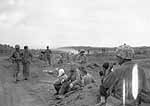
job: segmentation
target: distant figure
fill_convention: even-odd
[[[23,70],[23,72],[24,80],[28,80],[30,75],[30,66],[33,55],[31,53],[28,49],[28,46],[24,46],[24,50],[22,56]]]
[[[77,64],[78,62],[81,66],[85,66],[87,62],[87,58],[85,54],[85,51],[84,50],[80,50],[79,55],[77,57]]]
[[[68,53],[67,52],[66,57],[67,63],[70,63],[70,56],[69,58],[70,54]]]
[[[13,64],[14,71],[13,76],[15,80],[15,82],[20,81],[18,79],[18,75],[20,71],[21,61],[21,57],[20,46],[19,45],[15,45],[15,50],[12,54],[10,58],[12,60]]]
[[[59,56],[58,61],[58,65],[62,65],[64,62],[63,58],[64,60],[63,55],[63,54],[62,52]]]
[[[90,50],[88,48],[87,52],[89,56],[90,53]]]
[[[51,58],[52,52],[49,48],[49,46],[47,46],[47,49],[45,51],[46,58],[48,62],[48,63],[51,67]]]

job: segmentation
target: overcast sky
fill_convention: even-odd
[[[132,46],[150,46],[150,41],[149,37],[150,33],[150,0],[0,0],[0,39],[1,43],[6,43],[12,45],[19,44],[24,45],[28,45],[32,48],[42,48],[49,44],[51,48],[66,46],[80,46],[78,45],[87,46],[98,46],[96,47],[109,46],[107,47],[117,46],[121,44],[126,43]]]

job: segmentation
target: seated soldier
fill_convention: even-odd
[[[65,73],[64,69],[59,69],[58,72],[57,80],[54,82],[54,87],[56,91],[55,95],[58,95],[60,89],[63,83],[67,78],[68,77]]]
[[[80,69],[83,77],[82,78],[82,85],[85,86],[89,84],[94,83],[96,82],[93,76],[86,71],[85,67],[81,67]]]
[[[64,94],[70,91],[80,89],[82,85],[81,82],[81,75],[80,71],[77,67],[72,65],[71,68],[71,70],[70,70],[68,78],[67,78],[61,87],[59,91],[59,98],[62,98]]]

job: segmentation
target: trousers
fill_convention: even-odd
[[[20,64],[21,66],[20,62],[15,62],[13,65],[14,69],[13,76],[15,79],[16,81],[18,79],[18,75],[20,71],[20,66],[21,68]]]
[[[23,74],[24,78],[28,79],[30,74],[30,63],[23,63]]]

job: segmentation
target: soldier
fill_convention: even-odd
[[[112,71],[113,67],[113,65],[115,65],[110,63],[106,62],[102,65],[102,69],[99,73],[99,74],[101,78],[101,83],[103,83],[103,81],[107,75],[108,76]]]
[[[104,80],[102,85],[100,85],[100,97],[99,95],[100,102],[95,106],[104,106],[105,104],[111,106],[122,106],[123,100],[121,99],[123,96],[123,81],[124,79],[126,83],[125,84],[126,91],[125,94],[125,105],[136,106],[134,105],[139,106],[142,99],[143,102],[149,102],[150,99],[146,101],[143,95],[144,93],[143,91],[147,92],[147,90],[146,79],[145,74],[143,69],[138,62],[132,60],[134,56],[134,51],[130,46],[126,45],[121,45],[123,46],[119,46],[116,51],[116,57],[118,62],[120,66],[119,66],[115,69],[112,70],[114,71],[110,73]],[[132,70],[135,65],[137,65],[138,66],[137,71],[138,69],[139,83],[139,90],[138,95],[136,101],[134,99],[132,95]],[[117,105],[115,103],[116,101]],[[107,99],[107,104],[106,102]]]
[[[49,48],[49,46],[47,46],[47,49],[45,51],[46,57],[49,65],[51,65],[51,56],[52,52]]]
[[[14,68],[14,71],[13,76],[15,80],[15,82],[20,81],[18,79],[18,75],[20,71],[20,67],[21,63],[20,65],[21,61],[21,57],[20,46],[19,45],[15,45],[15,50],[12,54],[10,58],[12,60]]]
[[[59,65],[63,65],[64,63],[64,55],[65,54],[61,53],[58,58],[58,60],[57,64]]]
[[[84,67],[85,66],[87,62],[87,58],[85,54],[84,55],[85,51],[84,50],[80,50],[79,55],[77,57],[77,63],[79,63],[81,67],[83,66]]]
[[[80,67],[80,69],[82,76],[82,83],[83,87],[89,84],[94,83],[96,82],[93,76],[86,71],[85,67]]]
[[[62,69],[62,68],[58,70],[58,73],[57,80],[54,81],[54,87],[56,91],[55,95],[58,95],[59,93],[59,91],[62,85],[67,78],[68,77],[65,72],[64,69]]]
[[[70,57],[69,51],[67,54],[66,52],[66,57],[67,63],[70,63],[70,59],[69,55]]]
[[[62,98],[64,94],[70,91],[80,89],[82,85],[81,74],[79,69],[74,65],[72,65],[71,68],[70,72],[67,79],[66,79],[61,87],[59,92],[59,96],[57,97]]]
[[[32,59],[33,55],[31,53],[28,49],[28,46],[24,46],[24,50],[22,56],[23,72],[24,80],[28,80],[29,78],[30,70],[30,66]]]

